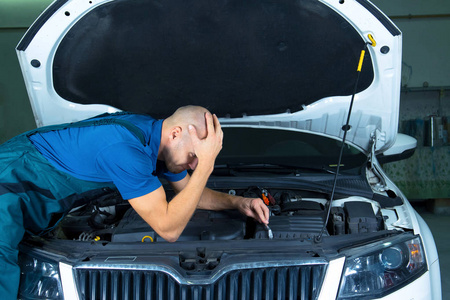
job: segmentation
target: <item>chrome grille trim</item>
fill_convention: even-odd
[[[184,299],[188,300],[195,299],[239,299],[243,300],[250,299],[316,299],[319,293],[328,264],[322,260],[308,263],[303,262],[265,263],[233,264],[211,275],[188,275],[183,277],[180,273],[160,265],[141,265],[137,266],[123,265],[106,266],[98,264],[82,265],[74,268],[80,299]]]

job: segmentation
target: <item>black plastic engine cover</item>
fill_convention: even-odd
[[[323,214],[311,214],[309,215],[276,216],[270,217],[270,222],[269,226],[272,231],[274,239],[286,239],[307,238],[311,238],[321,232],[324,222]],[[255,239],[268,239],[268,231],[263,225],[259,224],[256,226]],[[329,235],[325,230],[324,235]]]
[[[228,210],[218,212],[202,210],[197,210],[187,225],[185,229],[177,241],[217,240],[222,240],[243,239],[245,235],[245,221],[246,217],[239,213],[238,211]],[[164,242],[165,240],[161,237],[136,213],[134,209],[130,208],[116,228],[112,236],[112,242]]]
[[[346,223],[348,230],[348,234],[358,233],[375,232],[379,230],[379,223],[370,203],[364,202],[346,202],[344,205],[344,209],[346,212]]]

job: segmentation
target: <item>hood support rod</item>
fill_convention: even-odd
[[[349,124],[355,96],[361,72],[363,60],[366,52],[368,43],[369,44],[375,47],[376,43],[371,34],[369,34],[369,38],[370,42],[366,42],[362,51],[360,57],[357,69],[357,75],[352,96],[351,99],[348,113],[346,122],[342,129],[344,133],[342,140],[338,162],[334,178],[332,190],[328,208],[326,218],[321,231],[319,235],[314,237],[314,242],[318,243],[321,242],[324,231],[328,223],[335,192],[340,167],[347,134],[351,127]]]

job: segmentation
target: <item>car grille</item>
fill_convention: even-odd
[[[233,270],[226,273],[210,284],[180,283],[170,275],[162,271],[146,270],[89,269],[76,269],[76,275],[80,299],[126,299],[195,300],[199,299],[224,300],[238,299],[242,300],[251,299],[259,300],[280,299],[316,299],[322,283],[326,267],[326,265],[318,265],[273,267]]]

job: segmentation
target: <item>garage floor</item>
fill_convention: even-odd
[[[450,299],[450,229],[450,215],[437,215],[430,212],[426,210],[424,203],[420,202],[412,202],[412,204],[415,208],[428,224],[431,230],[436,243],[440,262],[441,277],[442,291],[442,300]]]

